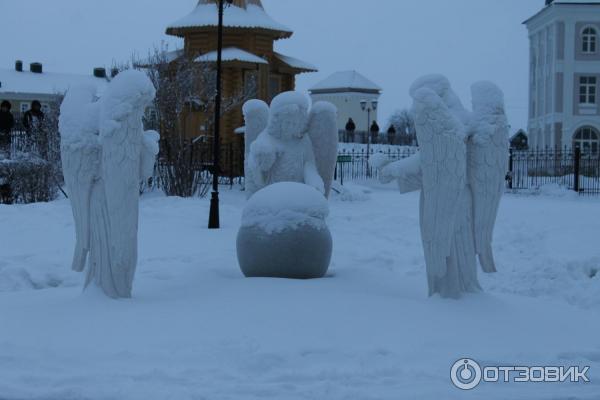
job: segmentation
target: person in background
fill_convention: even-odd
[[[31,144],[35,144],[35,149],[41,158],[46,159],[48,151],[48,141],[43,128],[44,116],[42,109],[41,104],[38,100],[34,100],[31,104],[31,109],[24,114],[23,119],[23,124],[27,133],[28,139]]]
[[[380,131],[380,128],[376,121],[373,121],[373,122],[370,129],[371,137],[371,143],[373,144],[377,144]]]
[[[11,138],[11,132],[13,128],[15,123],[14,118],[11,112],[11,103],[7,101],[3,101],[0,105],[0,153],[4,153],[4,157],[8,158],[10,154]]]
[[[349,118],[349,119],[345,127],[346,135],[346,142],[353,143],[354,141],[354,133],[355,135],[356,126],[352,118]]]
[[[44,114],[42,111],[41,103],[37,100],[33,100],[31,104],[31,109],[24,113],[23,118],[23,124],[26,130],[26,131],[30,132],[36,129],[40,129],[42,125],[44,118]]]
[[[387,131],[388,143],[390,145],[394,145],[395,142],[396,130],[393,124],[391,124]]]

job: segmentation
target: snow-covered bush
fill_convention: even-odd
[[[13,133],[11,151],[0,153],[0,202],[5,204],[20,203],[46,202],[55,199],[63,181],[60,154],[60,136],[58,127],[59,109],[64,96],[57,94],[54,101],[49,101],[49,107],[45,110],[43,122],[34,129],[26,131],[19,119]]]
[[[2,189],[0,192],[0,204],[47,202],[55,199],[58,189],[55,174],[55,169],[51,163],[37,157],[29,156],[8,160],[0,160],[0,185]]]

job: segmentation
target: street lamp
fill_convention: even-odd
[[[366,157],[367,163],[367,176],[370,177],[370,171],[369,164],[371,141],[371,134],[370,130],[371,124],[371,111],[376,112],[378,105],[378,101],[375,99],[371,100],[370,103],[364,99],[359,102],[360,103],[362,111],[366,111],[367,113],[367,159]]]
[[[220,146],[220,125],[221,115],[222,65],[223,33],[223,22],[225,2],[230,6],[234,0],[217,0],[218,4],[218,37],[217,60],[216,93],[215,104],[214,139],[213,148],[213,164],[212,168],[213,182],[211,201],[210,206],[209,224],[208,229],[220,229],[219,200]]]

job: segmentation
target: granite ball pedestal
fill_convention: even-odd
[[[241,227],[237,239],[237,250],[238,260],[242,271],[246,277],[286,278],[291,279],[312,279],[324,277],[329,267],[333,246],[332,236],[325,221],[329,211],[327,199],[315,189],[305,184],[284,182],[268,186],[253,195],[244,210]]]

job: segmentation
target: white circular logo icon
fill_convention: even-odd
[[[453,384],[458,388],[462,390],[471,390],[478,386],[482,379],[482,370],[479,364],[475,361],[471,359],[459,359],[453,366],[451,370],[451,379]]]

